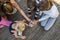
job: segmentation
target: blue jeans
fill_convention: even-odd
[[[43,17],[43,20],[45,16],[46,19],[42,21],[39,22],[41,22],[41,26],[45,27],[44,28],[44,30],[48,30],[52,27],[56,20],[56,18],[48,17],[47,15],[43,14],[41,18],[42,19]],[[47,17],[49,18],[46,18]]]
[[[41,26],[45,27],[44,28],[44,30],[48,30],[52,27],[56,20],[55,18],[48,18],[47,20],[41,21]]]

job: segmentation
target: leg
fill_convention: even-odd
[[[30,17],[32,15],[31,12],[30,8],[28,8],[28,17]]]
[[[18,36],[18,35],[17,31],[11,31],[15,34],[12,34],[16,37],[14,38],[19,38],[24,39],[27,37],[25,36]]]
[[[52,18],[49,18],[49,19],[44,28],[45,30],[49,30],[53,25],[55,23],[56,19]]]
[[[36,8],[34,11],[35,13],[34,19],[37,20],[38,20],[40,16],[39,13],[39,9]]]

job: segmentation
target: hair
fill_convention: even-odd
[[[27,0],[27,7],[31,9],[32,9],[36,6],[34,4],[34,0]]]
[[[3,11],[5,11],[9,13],[13,12],[13,8],[11,4],[9,3],[4,3],[2,6]]]
[[[40,9],[38,10],[42,10],[40,11],[44,10],[48,10],[51,6],[52,2],[50,0],[36,0],[38,1],[39,1],[39,3],[35,2],[37,1],[35,0],[27,0],[27,6],[31,8],[30,6],[36,7]]]
[[[16,22],[15,27],[12,28],[17,28],[18,30],[23,32],[25,30],[25,26],[26,26],[25,22],[19,22],[21,23],[17,23]]]
[[[3,12],[8,12],[9,13],[13,12],[13,7],[11,3],[10,4],[10,0],[1,0],[0,3],[0,8],[1,8]]]
[[[25,23],[21,23],[20,27],[21,25],[20,30],[20,31],[24,31],[25,29]]]

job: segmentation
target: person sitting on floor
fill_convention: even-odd
[[[41,26],[44,27],[44,30],[49,30],[53,25],[57,19],[57,18],[59,15],[58,9],[57,8],[54,2],[58,3],[58,4],[60,4],[60,1],[59,3],[57,2],[59,0],[55,1],[57,0],[27,0],[28,11],[29,13],[27,14],[31,15],[31,10],[35,10],[34,11],[36,15],[33,17],[38,17],[38,15],[42,16],[39,18],[41,19],[35,20],[35,18],[33,24],[36,25],[37,25],[38,22],[41,23]],[[34,15],[34,14],[33,13],[33,15]]]
[[[5,13],[3,14],[7,14],[4,16],[8,16],[12,14],[16,13],[17,9],[23,17],[29,22],[33,21],[32,20],[28,18],[24,12],[20,7],[15,0],[0,0],[0,9],[3,10],[1,11]]]

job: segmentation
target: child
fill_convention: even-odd
[[[10,14],[13,14],[16,13],[17,10],[22,14],[23,17],[29,22],[31,21],[31,19],[29,19],[25,14],[24,11],[20,7],[15,0],[0,0],[0,9],[2,7],[1,11],[3,9],[4,14],[6,13],[6,14],[9,14],[10,15]],[[6,15],[7,17],[8,15]],[[18,9],[16,10],[16,9]]]
[[[29,25],[23,22],[25,21],[19,21],[17,22],[11,23],[11,26],[10,24],[9,30],[11,34],[15,35],[16,39],[17,38],[25,39],[27,37],[22,35],[22,34],[25,29],[26,28],[24,27]]]
[[[59,15],[59,14],[58,10],[56,6],[53,2],[54,0],[53,1],[51,0],[29,0],[31,1],[27,0],[27,5],[29,8],[29,10],[31,10],[35,9],[36,11],[35,10],[36,13],[37,14],[41,16],[42,17],[38,20],[34,20],[34,25],[35,25],[39,22],[41,22],[41,26],[45,27],[44,28],[44,30],[48,30],[52,27],[56,20]],[[30,4],[32,1],[33,4],[32,5]],[[55,1],[55,2],[56,2],[57,1]],[[37,10],[38,10],[38,11],[37,12]],[[36,15],[36,16],[37,16],[38,15]]]
[[[9,27],[9,32],[15,36],[17,38],[25,39],[27,37],[22,35],[22,34],[25,29],[25,26],[30,26],[26,23],[25,23],[24,19],[23,21],[17,21],[13,22],[9,21],[4,18],[0,16],[0,28],[3,28],[5,26]]]

